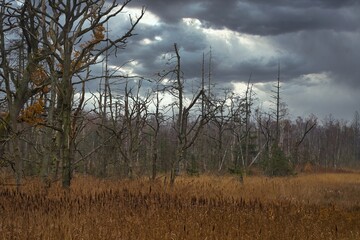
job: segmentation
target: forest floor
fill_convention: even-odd
[[[345,239],[360,239],[360,173],[321,173],[282,178],[270,178],[258,176],[245,177],[242,184],[234,176],[221,176],[179,177],[173,187],[169,187],[167,178],[161,177],[153,183],[147,179],[128,180],[100,179],[79,176],[74,179],[70,191],[63,190],[58,183],[46,190],[38,179],[27,179],[19,191],[13,187],[0,182],[0,239],[195,239]]]

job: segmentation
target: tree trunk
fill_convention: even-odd
[[[157,135],[155,132],[155,137],[154,135],[151,144],[153,145],[151,146],[152,158],[152,180],[154,180],[156,179],[157,171],[157,161],[158,157],[157,142]]]
[[[72,175],[72,164],[73,154],[71,134],[71,118],[70,114],[71,114],[67,109],[67,112],[64,108],[63,121],[63,123],[62,144],[62,186],[65,188],[69,188],[71,183]]]
[[[72,125],[72,104],[73,94],[72,79],[70,70],[71,68],[71,58],[72,48],[65,37],[65,43],[64,47],[65,57],[63,67],[62,85],[61,91],[62,97],[61,101],[62,113],[62,129],[61,142],[62,146],[61,150],[62,160],[62,186],[65,188],[69,188],[71,183],[72,175],[72,166],[74,151],[74,139]]]

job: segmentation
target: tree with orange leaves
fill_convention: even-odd
[[[81,0],[65,0],[60,2],[56,0],[22,1],[9,0],[0,2],[0,53],[2,57],[0,63],[1,83],[0,89],[6,96],[9,123],[11,130],[15,135],[20,131],[18,121],[22,120],[32,125],[45,124],[57,134],[57,141],[62,169],[63,187],[70,187],[73,167],[76,135],[80,128],[77,124],[85,99],[85,84],[89,79],[90,67],[102,61],[104,56],[110,48],[124,49],[128,38],[132,37],[135,28],[144,14],[144,8],[136,19],[131,19],[129,28],[122,36],[111,39],[105,34],[105,24],[122,12],[130,4],[131,0],[125,0],[121,5],[115,0],[108,1],[102,0],[85,1]],[[19,146],[14,139],[10,149],[15,153],[17,182],[20,186],[22,167]],[[45,102],[49,103],[53,118],[57,120],[52,122],[42,117],[44,110]],[[18,41],[16,45],[6,39],[6,35],[12,33],[18,35]],[[81,85],[80,97],[74,105],[74,96],[77,83]],[[18,57],[17,68],[12,67],[14,56]],[[34,103],[26,107],[32,99],[41,94]],[[50,95],[50,100],[45,96]]]
[[[61,4],[54,0],[48,0],[49,4],[41,10],[34,9],[40,19],[44,19],[44,25],[49,24],[44,28],[48,32],[43,35],[48,37],[43,41],[52,51],[54,59],[54,65],[57,69],[59,79],[56,85],[59,126],[60,150],[60,154],[63,168],[62,171],[62,182],[64,187],[69,187],[71,182],[75,149],[75,140],[80,127],[77,127],[77,121],[82,110],[85,99],[85,83],[87,82],[91,66],[100,62],[103,60],[103,56],[110,48],[120,49],[124,48],[128,38],[133,37],[133,32],[144,14],[144,9],[141,10],[141,14],[135,20],[131,20],[129,29],[121,36],[114,39],[111,39],[105,36],[105,29],[104,25],[119,14],[130,4],[131,0],[125,0],[122,4],[118,4],[116,0],[110,2],[102,0],[86,1],[75,0],[73,1],[65,1]],[[81,84],[81,91],[77,106],[74,106],[74,90],[76,84]],[[61,18],[65,21],[57,21]],[[76,83],[72,80],[77,79]]]
[[[45,124],[44,123],[44,118],[41,116],[45,113],[44,106],[44,100],[41,98],[39,98],[31,105],[22,110],[20,114],[19,119],[20,121],[25,122],[31,125]]]
[[[0,92],[4,95],[6,118],[1,118],[0,131],[1,135],[0,154],[6,145],[13,158],[17,186],[20,186],[22,175],[22,160],[19,147],[19,136],[22,131],[22,127],[18,123],[19,117],[23,114],[25,105],[38,94],[48,85],[50,78],[45,66],[46,59],[51,55],[51,51],[42,43],[41,29],[39,25],[39,21],[35,21],[37,13],[33,9],[31,1],[23,1],[21,5],[16,0],[0,1],[0,84]],[[1,153],[0,158],[4,155]]]

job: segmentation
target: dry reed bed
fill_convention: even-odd
[[[205,176],[197,178],[180,177],[175,186],[170,189],[164,179],[153,182],[143,179],[132,181],[101,180],[81,177],[76,178],[70,192],[64,191],[57,184],[48,190],[43,189],[37,180],[28,181],[19,192],[9,187],[0,186],[0,239],[360,239],[360,174],[319,174],[285,178],[247,177],[242,185],[234,177],[221,177]]]

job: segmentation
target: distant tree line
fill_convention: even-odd
[[[0,1],[0,105],[1,109],[0,128],[0,171],[13,173],[19,187],[24,176],[39,176],[48,187],[52,182],[61,180],[64,187],[70,187],[72,174],[84,174],[102,177],[134,178],[144,176],[154,179],[164,175],[169,176],[169,181],[172,185],[179,174],[197,175],[202,173],[237,174],[242,179],[244,175],[258,170],[270,176],[291,175],[309,166],[322,171],[344,168],[358,167],[360,162],[360,115],[356,111],[352,122],[336,120],[331,115],[320,121],[314,114],[304,118],[288,119],[286,106],[281,100],[280,65],[272,94],[274,105],[273,110],[265,111],[254,105],[255,96],[250,77],[245,91],[239,94],[230,89],[219,89],[214,86],[211,65],[212,58],[211,53],[202,56],[202,63],[197,66],[199,70],[199,83],[185,79],[182,68],[181,49],[175,43],[173,52],[166,54],[166,69],[159,70],[157,77],[150,79],[119,74],[108,67],[108,57],[126,47],[144,13],[144,8],[136,19],[131,19],[128,29],[118,38],[110,39],[106,30],[106,23],[120,13],[132,1],[126,1],[121,5],[98,0],[94,1],[25,1],[20,5],[14,1]],[[91,93],[86,87],[89,81],[100,81],[99,90]],[[91,67],[97,64],[103,68],[102,74],[94,75]]]

